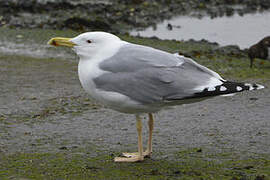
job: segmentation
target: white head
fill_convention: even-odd
[[[53,38],[48,42],[48,44],[56,46],[61,46],[72,47],[81,60],[88,60],[93,58],[97,56],[103,55],[105,57],[107,53],[110,54],[111,50],[118,46],[119,42],[121,42],[120,38],[112,34],[104,32],[88,32],[81,34],[73,38],[63,38],[59,37]]]

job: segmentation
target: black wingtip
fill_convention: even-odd
[[[206,88],[201,92],[195,94],[197,98],[198,97],[202,97],[213,96],[223,95],[232,94],[248,90],[248,91],[253,90],[257,90],[262,89],[265,87],[263,86],[258,84],[242,83],[232,82],[228,81],[224,81],[223,84],[214,87],[210,87]]]

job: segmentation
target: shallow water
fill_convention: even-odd
[[[248,48],[253,44],[257,42],[264,37],[270,35],[270,12],[266,12],[262,13],[250,14],[243,16],[236,14],[230,17],[221,17],[213,19],[209,17],[204,17],[200,19],[194,17],[184,16],[179,16],[174,18],[170,20],[166,20],[155,27],[151,27],[144,30],[135,31],[135,30],[130,33],[133,35],[139,35],[145,37],[150,37],[154,36],[158,37],[162,39],[167,39],[186,40],[193,39],[198,40],[205,39],[212,42],[216,42],[223,46],[228,45],[237,45],[241,48]],[[168,24],[173,25],[172,30],[167,29]]]

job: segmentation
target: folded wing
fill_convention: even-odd
[[[227,90],[230,87],[226,87],[227,92],[222,87],[222,85],[227,82],[221,78],[217,73],[195,62],[191,59],[180,56],[155,49],[143,46],[131,44],[127,44],[120,49],[115,55],[104,61],[100,64],[100,68],[106,72],[94,79],[97,88],[104,91],[118,92],[138,102],[143,104],[160,103],[173,101],[177,101],[185,99],[212,96],[226,94],[241,91],[247,89],[243,88],[236,90],[236,85],[233,90]]]

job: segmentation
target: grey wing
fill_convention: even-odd
[[[120,49],[116,54],[109,58],[105,60],[99,65],[101,69],[111,72],[131,72],[138,69],[152,67],[171,67],[179,65],[183,63],[184,59],[178,57],[170,53],[165,52],[160,50],[145,46],[132,44],[129,43],[120,48]]]
[[[188,97],[192,97],[195,93],[200,92],[197,87],[202,87],[210,82],[213,76],[216,80],[215,73],[189,59],[147,47],[134,45],[133,47],[128,47],[128,49],[122,49],[119,53],[100,64],[100,68],[108,72],[94,79],[94,81],[97,87],[102,90],[116,92],[123,94],[134,100],[144,104],[148,104],[183,99]]]

